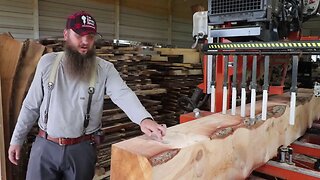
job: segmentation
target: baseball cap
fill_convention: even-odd
[[[88,13],[84,11],[80,11],[71,15],[67,18],[66,29],[71,29],[78,34],[82,36],[84,35],[91,34],[97,34],[97,25],[95,19]]]

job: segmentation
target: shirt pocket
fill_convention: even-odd
[[[94,93],[92,97],[92,103],[96,103],[100,101],[103,101],[104,97],[104,92],[102,84],[100,82],[96,82],[95,85]]]

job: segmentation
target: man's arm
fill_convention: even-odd
[[[8,152],[9,159],[12,163],[17,165],[20,154],[21,147],[28,133],[32,127],[39,116],[40,106],[43,98],[42,79],[42,66],[41,61],[40,61],[37,67],[35,75],[27,95],[22,105],[14,131],[11,139],[10,146]]]
[[[153,134],[160,139],[165,135],[165,127],[160,125],[156,122],[151,119],[152,117],[151,115],[145,108],[141,103],[135,94],[125,83],[120,76],[118,72],[114,67],[114,65],[110,66],[107,70],[106,93],[116,105],[120,107],[127,115],[133,122],[140,125],[142,132],[151,137]]]

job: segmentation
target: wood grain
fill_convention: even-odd
[[[5,147],[4,130],[3,112],[2,111],[2,101],[1,84],[1,76],[0,78],[0,178],[1,180],[5,180],[7,179],[6,174],[6,156],[5,151],[6,151]]]
[[[240,116],[223,115],[218,113],[169,128],[162,142],[155,141],[145,136],[141,136],[112,145],[111,172],[111,179],[119,180],[138,179],[175,179],[245,179],[256,168],[260,166],[276,155],[278,147],[282,145],[288,145],[304,134],[307,128],[311,126],[313,121],[320,117],[320,99],[313,96],[312,90],[299,89],[297,101],[296,118],[296,122],[294,126],[290,126],[288,121],[289,117],[289,94],[274,96],[269,97],[268,108],[268,119],[264,121],[259,120],[255,125],[248,127]],[[258,120],[261,116],[261,102],[257,102],[256,112]],[[249,116],[250,103],[247,107],[247,116]],[[238,107],[237,112],[241,112]]]
[[[14,124],[10,121],[9,110],[11,101],[10,98],[12,97],[13,83],[14,76],[16,73],[17,68],[21,52],[23,47],[23,43],[13,39],[7,35],[3,34],[1,35],[0,36],[0,75],[2,79],[1,85],[2,95],[3,116],[5,141],[5,149],[8,149],[10,138],[11,132],[13,128],[12,125]],[[9,170],[11,173],[10,167],[11,167],[8,161],[7,162],[7,172],[8,176],[10,175]]]
[[[166,56],[175,55],[182,55],[183,57],[183,63],[188,63],[195,64],[200,62],[200,54],[196,49],[180,48],[154,48],[154,50],[160,52],[160,55],[162,56],[156,56],[151,59],[154,60],[164,61],[167,59],[163,58]]]
[[[40,59],[44,52],[45,48],[45,46],[30,40],[25,41],[25,49],[24,47],[23,57],[21,58],[17,68],[18,70],[16,73],[14,77],[14,87],[11,99],[11,103],[10,114],[11,119],[14,123],[15,124],[17,120],[21,107],[23,101],[27,91],[28,90],[31,83],[30,79],[33,79],[33,75],[35,71],[37,65]]]

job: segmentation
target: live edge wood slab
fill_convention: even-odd
[[[246,125],[246,119],[242,119],[238,114],[237,116],[225,115],[218,113],[189,122],[168,128],[167,133],[162,142],[152,140],[144,135],[112,145],[111,170],[111,180],[147,180],[154,179],[158,180],[197,179],[201,180],[222,179],[245,179],[256,168],[262,165],[277,154],[277,149],[282,145],[288,145],[305,133],[306,129],[312,125],[312,122],[320,117],[320,98],[314,97],[312,90],[303,89],[299,89],[297,95],[296,118],[294,126],[289,125],[289,105],[290,97],[289,93],[269,97],[268,106],[268,118],[265,122],[260,120],[261,114],[261,102],[257,102],[256,112],[258,121],[255,125],[251,126]],[[248,104],[246,108],[248,117],[250,104]],[[238,107],[237,112],[241,113]]]

